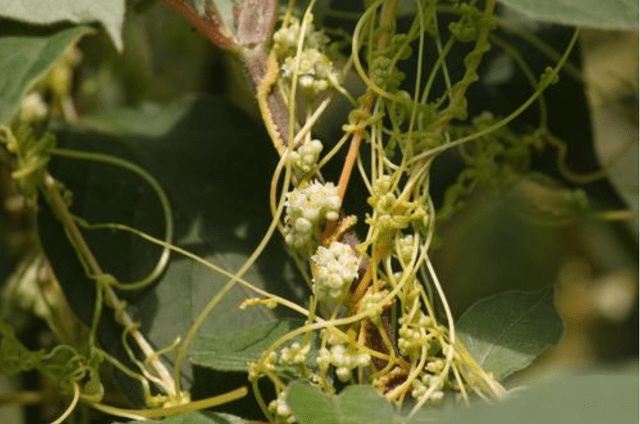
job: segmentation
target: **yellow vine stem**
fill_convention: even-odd
[[[296,92],[300,69],[300,65],[304,43],[304,38],[312,9],[317,1],[315,0],[311,0],[308,5],[303,16],[302,21],[300,26],[299,37],[297,41],[297,46],[293,72],[291,80],[291,85],[289,95],[289,117],[288,140],[294,140],[295,130],[295,119],[296,113],[295,109],[296,103]]]
[[[42,403],[51,398],[52,394],[40,391],[19,391],[21,392],[6,393],[0,394],[0,407],[11,404],[28,405],[34,405]]]
[[[60,148],[54,148],[49,152],[53,155],[71,159],[84,160],[99,162],[122,168],[127,170],[135,174],[144,180],[150,186],[157,196],[161,206],[165,223],[165,230],[164,239],[168,244],[173,240],[174,232],[174,228],[173,217],[169,200],[164,190],[157,180],[148,172],[136,164],[115,156],[99,153]],[[161,255],[152,271],[146,276],[139,281],[124,283],[112,279],[108,282],[119,290],[139,290],[154,282],[161,274],[168,263],[170,254],[170,249],[164,248]]]
[[[122,224],[90,224],[83,221],[78,222],[83,228],[92,229],[109,229],[128,232],[157,245],[165,247],[208,268],[225,276],[230,279],[234,278],[234,274],[215,264],[208,261],[193,253],[174,245],[167,244],[163,241],[138,230]],[[308,316],[308,311],[302,307],[292,302],[278,296],[270,293],[255,286],[240,277],[236,279],[239,284],[261,296],[271,299],[277,303],[289,308],[305,316]]]
[[[267,59],[267,69],[264,77],[257,87],[257,92],[256,96],[258,104],[265,126],[275,148],[278,153],[282,156],[285,152],[287,148],[278,130],[273,118],[267,99],[277,80],[279,75],[279,65],[274,51],[271,51]]]
[[[60,192],[60,184],[46,171],[43,176],[43,192],[52,209],[62,223],[70,241],[74,246],[82,262],[90,274],[97,276],[104,275],[100,266],[81,233]],[[135,329],[130,333],[145,357],[154,357],[150,364],[163,383],[160,387],[170,398],[177,398],[176,386],[171,375],[159,358],[155,357],[153,348],[139,330]],[[129,314],[125,311],[123,306],[112,287],[106,285],[104,292],[106,303],[116,310],[122,310],[117,316],[120,324],[127,328],[134,327],[135,323]]]
[[[548,84],[540,84],[535,92],[518,108],[506,117],[492,125],[475,133],[425,151],[412,158],[409,163],[419,161],[442,152],[451,148],[465,143],[472,140],[477,139],[490,133],[506,125],[517,117],[533,103],[542,93],[547,88]],[[557,75],[559,71],[564,65],[573,47],[578,39],[579,29],[576,29],[570,42],[564,54],[558,63],[551,71]]]
[[[154,409],[127,409],[119,408],[99,403],[89,403],[89,406],[95,409],[111,415],[138,420],[156,419],[179,414],[183,414],[188,412],[210,408],[240,399],[246,396],[248,392],[247,387],[241,387],[220,395],[200,400],[190,402],[186,404]]]
[[[367,9],[357,24],[354,33],[352,41],[352,52],[351,57],[355,67],[363,81],[367,84],[368,88],[360,108],[367,115],[371,110],[374,100],[376,94],[383,96],[389,97],[389,94],[378,87],[369,79],[361,64],[358,56],[359,52],[359,34],[364,24],[369,17],[384,1],[380,0]],[[338,182],[338,195],[341,201],[343,200],[351,177],[354,166],[356,163],[361,143],[364,137],[365,131],[363,127],[356,125],[356,127],[343,166]],[[398,2],[397,0],[391,0],[384,5],[381,26],[389,24],[394,17]],[[328,221],[321,236],[321,240],[327,240],[336,229],[337,225],[337,221]],[[388,33],[384,32],[379,38],[377,47],[380,51],[385,48],[388,41]],[[377,266],[377,263],[370,265]]]
[[[71,414],[77,405],[80,398],[80,390],[79,385],[75,382],[73,382],[73,397],[71,402],[67,409],[56,419],[49,424],[62,424]]]
[[[621,145],[614,153],[609,161],[599,170],[589,173],[584,174],[575,172],[569,168],[567,161],[568,149],[565,143],[559,138],[554,136],[544,128],[542,135],[544,140],[557,149],[558,152],[556,160],[556,164],[562,176],[568,180],[578,184],[586,184],[591,183],[608,176],[614,166],[629,150],[633,146],[638,143],[638,139],[633,139]]]
[[[496,20],[500,27],[506,31],[520,38],[524,41],[528,43],[549,59],[558,62],[563,55],[548,44],[533,32],[524,29],[512,24],[505,20],[497,17]],[[568,62],[563,65],[562,70],[566,72],[571,77],[579,82],[583,82],[583,78],[581,70],[572,64]]]
[[[284,208],[287,190],[285,188],[282,192],[277,210],[268,229],[260,242],[253,252],[243,265],[208,303],[201,311],[192,324],[187,333],[178,351],[174,365],[173,374],[175,382],[176,391],[180,393],[180,372],[187,353],[188,348],[196,336],[200,328],[209,314],[230,291],[251,266],[253,265],[263,251],[280,222],[280,217]],[[288,187],[291,181],[291,166],[287,164],[284,180],[283,187]],[[286,160],[286,151],[282,160]],[[288,150],[292,147],[288,145]]]

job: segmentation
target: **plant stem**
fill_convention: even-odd
[[[45,196],[48,202],[62,223],[68,236],[81,260],[88,268],[92,275],[97,276],[104,274],[97,260],[90,249],[67,206],[60,192],[59,184],[49,173],[45,173],[43,179]],[[172,398],[176,396],[175,383],[170,373],[155,353],[152,347],[139,330],[135,329],[134,321],[130,315],[124,310],[124,306],[111,287],[107,286],[103,288],[98,287],[97,290],[104,290],[105,303],[117,311],[123,310],[122,314],[116,314],[116,318],[120,324],[126,328],[131,328],[130,334],[149,362],[151,366],[161,379],[163,383],[162,389]]]

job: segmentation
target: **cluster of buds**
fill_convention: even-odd
[[[283,59],[292,56],[296,54],[298,42],[300,37],[301,25],[298,19],[293,18],[288,26],[280,28],[273,34],[274,50],[279,59]],[[307,48],[311,49],[324,50],[328,44],[329,40],[323,31],[316,31],[312,25],[313,17],[312,13],[307,15],[308,20],[304,36],[303,45]]]
[[[297,65],[299,88],[304,95],[312,99],[337,82],[337,73],[331,61],[325,53],[328,39],[322,31],[315,31],[312,23],[314,15],[308,14],[305,19],[307,19],[305,33],[301,34],[301,23],[294,19],[291,24],[278,30],[274,35],[274,51],[282,64],[281,77],[286,80],[292,80]],[[296,57],[298,44],[301,36],[303,37],[303,49],[300,57]]]
[[[310,350],[310,344],[301,345],[301,343],[295,342],[289,347],[285,347],[281,350],[280,355],[280,364],[285,366],[292,365],[301,365],[306,363],[307,356]]]
[[[311,247],[312,252],[320,231],[320,225],[326,220],[336,220],[339,216],[340,200],[336,186],[332,183],[323,184],[318,182],[314,182],[302,188],[298,188],[288,193],[286,201],[285,234],[285,240],[287,244],[295,248]]]
[[[389,306],[382,303],[385,298],[389,293],[385,290],[374,293],[366,293],[360,302],[359,307],[359,312],[366,312],[372,320],[378,320],[382,314],[384,307]]]
[[[414,237],[412,233],[407,235],[399,238],[397,244],[397,252],[398,257],[402,263],[406,265],[410,263],[413,255],[414,245]]]
[[[306,174],[310,172],[316,164],[323,148],[322,141],[315,139],[312,140],[308,140],[303,143],[294,151],[293,150],[289,156],[289,160],[294,169]]]
[[[376,215],[367,217],[366,223],[375,227],[378,231],[385,232],[391,230],[400,230],[408,227],[411,222],[418,222],[426,226],[428,217],[423,205],[419,202],[414,201],[410,202],[397,197],[392,190],[392,181],[391,177],[387,175],[383,175],[376,180],[373,185],[373,192],[367,201],[374,209]]]
[[[302,51],[298,67],[298,82],[299,88],[304,95],[311,99],[315,98],[322,92],[328,89],[332,83],[336,82],[338,78],[337,72],[334,68],[332,63],[326,55],[317,49],[306,49]],[[292,80],[296,65],[296,58],[287,56],[282,67],[282,78],[288,80]]]
[[[358,257],[355,252],[349,245],[335,241],[327,248],[320,246],[311,258],[313,265],[313,291],[318,300],[329,305],[339,304],[343,301],[347,294],[351,284],[357,276],[359,262]]]
[[[435,321],[430,317],[419,312],[419,319],[409,321],[405,315],[399,320],[401,325],[399,332],[398,346],[400,353],[404,356],[413,356],[418,355],[421,348],[425,346],[428,346],[433,337],[430,334],[436,325]]]
[[[330,365],[335,366],[336,375],[340,381],[347,382],[351,379],[352,371],[357,368],[367,367],[371,362],[371,356],[365,353],[358,353],[355,349],[351,349],[343,344],[337,344],[328,349],[325,347],[321,348],[316,361],[319,367],[323,372],[327,371]]]
[[[437,405],[441,403],[444,398],[444,392],[442,389],[445,380],[429,373],[423,373],[420,378],[413,381],[411,396],[416,399],[419,399],[426,395],[430,390],[431,392],[428,400],[430,404]]]
[[[276,422],[283,423],[292,423],[295,421],[290,408],[286,402],[286,393],[287,392],[283,391],[279,393],[277,398],[269,403],[268,410],[275,415]]]

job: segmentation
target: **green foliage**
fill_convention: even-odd
[[[5,322],[0,320],[0,374],[11,375],[21,372],[37,370],[58,382],[62,390],[68,395],[72,394],[73,386],[78,386],[82,394],[87,400],[100,401],[105,393],[99,375],[99,368],[104,359],[101,354],[95,351],[88,357],[81,354],[72,347],[67,345],[58,345],[48,353],[43,350],[31,351],[16,338],[14,329]]]
[[[77,0],[53,1],[27,0],[0,0],[0,16],[34,24],[51,24],[65,22],[80,24],[95,22],[102,24],[113,41],[118,50],[122,50],[123,46],[122,37],[122,28],[125,12],[125,0]],[[72,41],[68,39],[67,44]]]
[[[46,27],[40,27],[2,20],[0,24],[0,84],[0,125],[7,123],[17,111],[24,96],[57,60],[61,58],[68,46],[76,41],[82,36],[93,31],[90,27],[82,25],[70,27],[66,26]],[[16,5],[21,3],[11,1],[8,3]],[[0,11],[5,8],[0,6]]]
[[[377,424],[388,424],[394,422],[394,411],[390,404],[369,386],[350,386],[337,396],[330,397],[323,393],[319,389],[306,384],[293,384],[287,396],[287,401],[292,410],[294,415],[300,424],[322,424],[326,423],[345,424],[358,424],[362,423]]]
[[[514,372],[526,367],[539,355],[558,341],[563,329],[562,323],[555,310],[553,303],[553,287],[531,292],[511,291],[495,295],[479,301],[470,307],[459,319],[456,326],[459,334],[470,353],[476,357],[481,366],[501,380]]]
[[[262,353],[282,336],[297,328],[301,327],[305,322],[299,320],[286,319],[252,326],[237,332],[227,332],[223,335],[215,337],[203,335],[196,339],[190,350],[190,358],[192,363],[221,371],[238,371],[247,372],[249,363],[258,361]]]
[[[256,165],[258,157],[269,157],[268,146],[260,129],[240,113],[218,98],[187,96],[163,107],[148,105],[138,109],[110,110],[86,119],[87,124],[119,136],[113,138],[91,132],[74,132],[60,135],[60,145],[91,151],[98,138],[101,151],[136,160],[158,177],[172,204],[176,231],[175,243],[228,270],[236,270],[243,264],[266,225],[264,217],[267,201],[263,189],[253,186],[254,178],[268,179],[269,160]],[[73,211],[91,223],[120,222],[153,234],[161,234],[164,224],[158,203],[146,183],[135,175],[108,165],[60,158],[54,163],[53,172],[74,194]],[[130,302],[151,340],[159,346],[169,346],[186,331],[207,301],[218,292],[229,278],[175,254],[166,271],[152,289]],[[114,275],[125,284],[147,273],[160,252],[158,248],[141,241],[137,237],[94,230],[85,234],[104,271]],[[77,314],[88,324],[94,307],[93,282],[77,264],[74,251],[60,248],[60,227],[48,213],[40,216],[41,239],[63,288]],[[261,305],[241,311],[237,308],[251,294],[243,288],[236,286],[204,323],[201,334],[223,334],[275,318],[279,315]],[[301,285],[287,269],[294,267],[275,243],[244,277],[262,289],[277,287],[295,299],[301,293],[287,288]],[[112,323],[110,332],[103,329],[103,346],[117,346],[121,329]],[[244,197],[244,202],[228,203],[240,191]],[[115,179],[121,182],[116,192],[111,182]]]
[[[474,404],[471,408],[441,411],[425,410],[415,415],[407,424],[425,424],[435,422],[442,424],[462,424],[472,422],[476,424],[511,423],[526,424],[561,424],[574,423],[597,424],[605,422],[613,422],[621,424],[635,424],[638,420],[638,374],[637,363],[624,369],[617,370],[605,369],[598,369],[585,374],[558,377],[548,381],[535,383],[521,392],[517,392],[509,399],[498,405]]]
[[[608,1],[592,0],[500,0],[500,2],[535,19],[542,21],[558,23],[566,25],[584,26],[605,29],[638,29],[638,2],[634,0],[612,0]]]

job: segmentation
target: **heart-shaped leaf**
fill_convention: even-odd
[[[558,341],[564,328],[553,304],[553,288],[549,287],[537,291],[527,292],[515,290],[501,293],[479,301],[469,307],[457,322],[456,329],[468,350],[472,353],[486,371],[493,372],[497,379],[502,379],[510,374],[527,366],[539,355]]]

